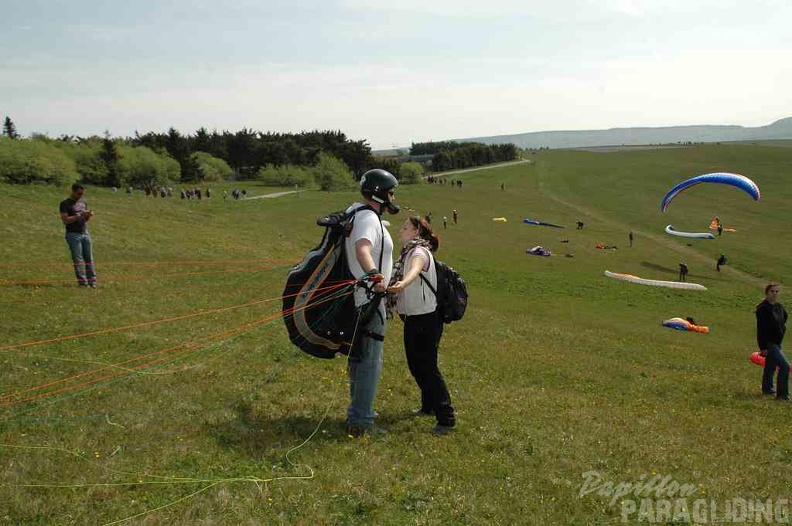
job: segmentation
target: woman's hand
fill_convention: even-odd
[[[387,292],[391,294],[397,295],[402,291],[404,290],[405,286],[404,282],[402,281],[398,281],[393,284],[387,288]]]

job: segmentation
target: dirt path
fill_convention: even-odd
[[[287,195],[299,193],[304,190],[293,190],[291,191],[285,191],[268,194],[253,196],[245,198],[245,200],[275,198]]]
[[[435,177],[444,177],[450,175],[460,174],[483,170],[488,170],[497,168],[513,166],[528,163],[533,163],[533,160],[519,160],[517,161],[513,161],[496,164],[486,165],[478,167],[466,169],[443,172],[432,173],[431,175]],[[428,176],[424,176],[425,179]]]

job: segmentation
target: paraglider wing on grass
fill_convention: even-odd
[[[681,237],[701,239],[715,239],[714,235],[708,232],[704,233],[700,233],[684,232],[676,230],[672,225],[666,225],[665,232],[669,234]]]
[[[699,290],[703,291],[708,290],[702,285],[693,283],[668,281],[647,279],[628,274],[615,273],[605,270],[605,276],[615,279],[645,285],[690,290]]]
[[[537,226],[544,226],[562,229],[565,228],[565,227],[551,223],[541,221],[529,218],[522,219],[524,223]]]
[[[683,331],[696,332],[707,334],[709,333],[709,328],[705,326],[696,325],[683,318],[675,317],[666,320],[662,322],[663,326],[674,329]]]

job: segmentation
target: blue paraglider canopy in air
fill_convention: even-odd
[[[759,200],[761,196],[758,186],[749,178],[739,174],[721,172],[705,174],[693,177],[674,186],[666,195],[663,199],[661,205],[661,210],[665,212],[668,206],[673,199],[683,191],[693,186],[703,183],[715,183],[731,185],[744,191],[750,195],[755,200]]]

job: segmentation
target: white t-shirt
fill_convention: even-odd
[[[421,315],[433,312],[437,309],[437,303],[435,295],[423,279],[419,276],[406,287],[397,297],[397,312],[404,315]],[[437,276],[433,256],[429,250],[423,247],[417,247],[408,253],[404,265],[404,273],[408,273],[412,261],[415,257],[419,257],[423,263],[421,275],[437,290]]]
[[[353,276],[358,279],[362,277],[368,269],[363,269],[357,260],[355,246],[356,242],[361,239],[367,239],[372,245],[371,255],[375,266],[380,264],[380,254],[382,254],[382,267],[377,269],[384,277],[385,286],[390,282],[393,263],[392,255],[393,249],[393,242],[388,230],[381,223],[377,214],[371,210],[361,210],[355,214],[352,231],[345,241],[345,249],[349,268]],[[368,300],[365,289],[357,286],[354,294],[356,307],[365,304]],[[364,205],[361,203],[355,203],[347,209],[347,213]],[[384,311],[384,301],[382,307]]]

